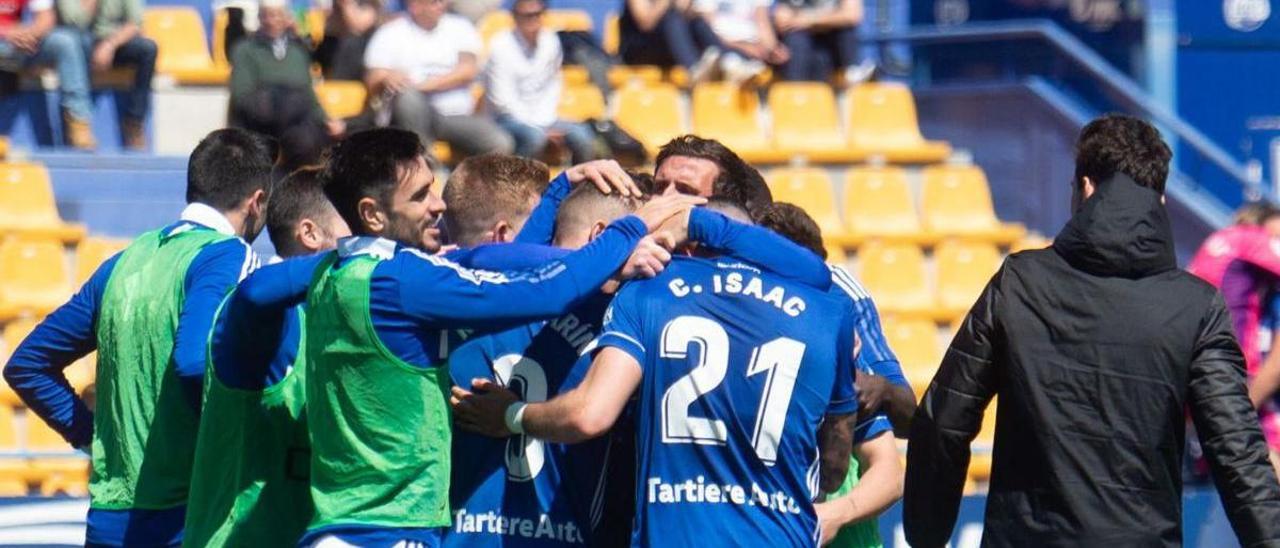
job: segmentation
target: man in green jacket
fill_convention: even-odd
[[[290,168],[315,163],[324,147],[345,131],[343,121],[329,119],[316,98],[310,73],[311,57],[308,49],[294,33],[287,4],[282,0],[263,0],[259,9],[260,27],[256,34],[239,42],[233,50],[231,59],[233,68],[230,80],[232,123],[276,138],[280,143],[285,165]]]

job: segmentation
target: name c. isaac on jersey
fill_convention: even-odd
[[[782,286],[775,286],[767,290],[764,281],[759,277],[736,271],[726,274],[712,274],[712,293],[751,297],[772,305],[791,317],[798,317],[806,308],[806,302],[798,296],[787,297],[785,290]],[[684,279],[677,277],[668,282],[668,287],[675,297],[685,297],[692,293],[699,294],[705,290],[700,284],[689,285]],[[741,264],[727,265],[720,264],[723,267],[744,268],[759,273],[756,269]]]

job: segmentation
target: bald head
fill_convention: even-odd
[[[561,204],[556,219],[555,246],[568,249],[577,249],[587,244],[610,223],[633,212],[641,205],[641,201],[635,198],[623,196],[616,192],[606,195],[591,183],[578,186]]]

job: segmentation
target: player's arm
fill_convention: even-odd
[[[229,291],[256,266],[256,258],[248,244],[239,239],[229,239],[207,246],[196,255],[187,272],[185,282],[185,298],[179,316],[173,350],[173,360],[175,371],[188,401],[198,413],[201,406],[203,379],[208,352],[208,339],[218,307]]]
[[[27,407],[42,419],[74,447],[85,447],[91,442],[93,426],[92,413],[70,385],[63,372],[67,366],[96,349],[96,321],[107,283],[119,257],[118,253],[100,266],[90,278],[71,299],[48,316],[14,350],[3,372],[5,380],[15,391]]]
[[[562,259],[572,252],[569,250],[548,245],[515,242],[503,244],[490,244],[457,250],[446,254],[447,258],[466,268],[497,271],[521,270],[533,268],[554,260]]]
[[[1007,264],[992,279],[966,317],[945,356],[912,421],[908,449],[903,511],[906,539],[914,546],[943,546],[950,537],[955,523],[970,458],[970,444],[980,429],[985,409],[997,392],[997,361],[1002,334],[995,322],[996,311],[1001,304],[1001,280]]]
[[[592,294],[626,263],[648,231],[656,229],[670,219],[683,217],[686,223],[688,210],[703,199],[685,196],[669,196],[652,200],[636,213],[613,222],[591,243],[559,260],[555,260],[534,269],[504,273],[470,270],[438,257],[416,253],[417,260],[402,262],[404,270],[398,278],[412,283],[399,283],[400,306],[409,317],[428,327],[469,328],[490,328],[537,320],[557,315]]]
[[[532,212],[514,241],[520,243],[549,244],[553,241],[556,216],[560,205],[578,183],[589,181],[606,194],[617,192],[637,197],[643,194],[619,163],[613,160],[597,160],[573,166],[554,178],[542,195],[538,204]]]
[[[888,430],[883,430],[878,435],[855,446],[854,453],[859,463],[859,470],[863,471],[856,485],[846,495],[815,505],[822,528],[824,544],[834,538],[841,527],[874,518],[901,498],[903,490],[903,472],[893,435],[884,435]]]
[[[762,227],[736,222],[717,212],[704,208],[697,208],[691,214],[689,224],[689,238],[713,249],[731,254],[735,257],[764,267],[768,270],[823,291],[828,290],[832,284],[831,273],[823,260],[813,253],[778,234]]]
[[[858,393],[863,414],[883,412],[892,424],[895,435],[899,437],[907,437],[911,419],[916,410],[916,396],[902,372],[900,363],[890,347],[884,334],[878,311],[871,297],[855,278],[842,268],[837,266],[831,269],[833,282],[850,296],[856,319],[856,330],[862,344],[858,359],[862,370],[870,370],[875,375],[858,375]]]
[[[1210,311],[1203,321],[1190,370],[1188,403],[1191,415],[1228,517],[1241,545],[1256,546],[1280,542],[1280,484],[1269,461],[1268,450],[1244,385],[1244,358],[1234,336],[1229,314],[1220,294],[1215,293]]]
[[[521,433],[537,438],[558,443],[576,443],[602,435],[611,428],[641,379],[641,367],[629,353],[607,346],[598,353],[581,384],[549,401],[523,404],[516,394],[487,379],[472,380],[472,392],[454,386],[451,399],[456,420],[464,429],[499,438]]]
[[[841,414],[827,414],[817,432],[820,459],[819,480],[821,492],[832,492],[838,489],[848,472],[848,456],[853,450],[853,434],[856,422],[856,413],[845,413]]]

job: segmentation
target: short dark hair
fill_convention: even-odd
[[[757,170],[749,165],[730,149],[718,141],[699,137],[694,135],[683,135],[673,139],[661,147],[655,162],[655,169],[661,166],[666,159],[675,156],[699,158],[713,161],[719,168],[719,173],[713,185],[713,195],[733,201],[742,206],[754,219],[758,219],[772,201],[772,195],[764,179]]]
[[[591,223],[598,219],[603,219],[609,222],[625,216],[637,210],[643,203],[642,198],[625,196],[618,192],[604,193],[593,184],[585,183],[575,188],[562,202],[557,212],[555,222],[557,236],[563,231],[580,230],[584,224]]]
[[[368,196],[387,206],[397,184],[414,170],[418,159],[425,158],[426,150],[416,133],[396,128],[378,128],[354,133],[328,150],[321,175],[325,194],[354,234],[367,234],[357,209],[359,201]]]
[[[813,252],[825,260],[828,254],[824,245],[820,226],[801,207],[785,202],[774,202],[758,222],[761,226],[768,228],[797,244]]]
[[[1075,183],[1082,185],[1086,176],[1095,184],[1100,184],[1119,173],[1127,176],[1139,185],[1164,193],[1169,164],[1172,154],[1170,149],[1154,126],[1141,119],[1121,114],[1107,114],[1090,122],[1082,130],[1076,144]]]
[[[444,216],[445,226],[452,241],[465,246],[475,244],[478,237],[500,219],[523,223],[532,210],[530,200],[540,195],[550,179],[548,166],[540,161],[506,154],[490,153],[468,158],[459,164],[450,175],[442,194],[447,210]]]
[[[277,184],[267,210],[266,223],[270,239],[278,254],[284,256],[293,255],[289,252],[296,244],[293,237],[294,228],[304,219],[311,219],[318,222],[324,216],[332,214],[333,207],[325,195],[320,177],[321,167],[300,167]]]
[[[650,173],[636,170],[627,170],[627,174],[631,177],[634,183],[641,192],[643,196],[650,196],[654,194],[655,186],[654,176]]]
[[[191,154],[188,163],[186,199],[187,203],[203,203],[221,211],[228,211],[259,190],[270,192],[279,147],[274,139],[251,131],[235,128],[214,130],[203,138]]]
[[[720,213],[731,219],[736,221],[750,224],[754,224],[755,220],[740,204],[735,201],[720,197],[711,197],[703,207]]]

